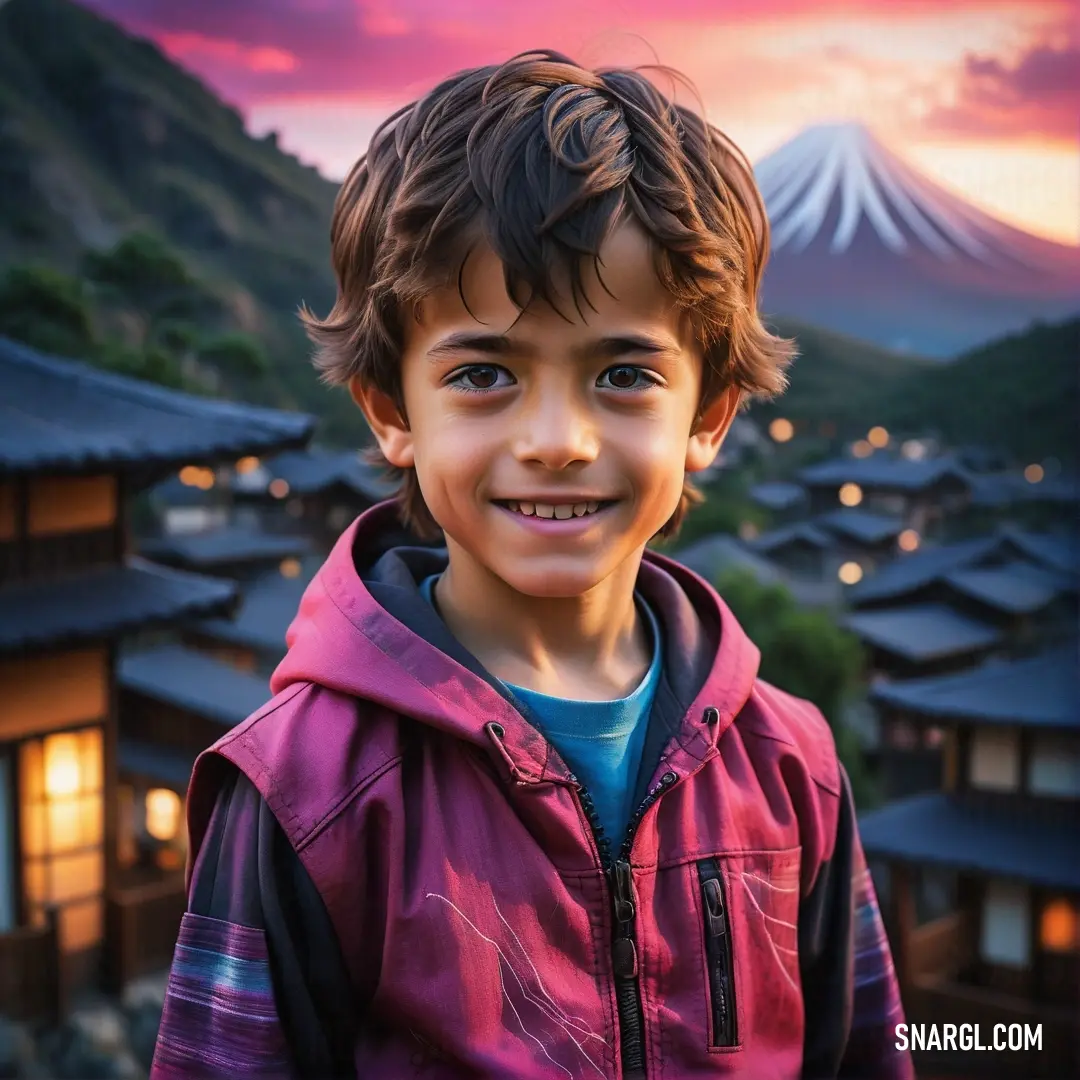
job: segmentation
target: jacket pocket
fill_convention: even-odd
[[[696,864],[702,896],[702,917],[705,952],[708,972],[708,986],[710,1013],[710,1047],[733,1047],[738,1045],[735,973],[732,950],[732,936],[723,878],[717,859],[704,859]]]

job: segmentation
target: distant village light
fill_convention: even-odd
[[[861,566],[857,562],[849,561],[841,565],[838,571],[838,578],[843,584],[850,585],[855,584],[861,580],[863,576],[863,571]]]
[[[926,457],[926,446],[920,441],[916,439],[911,439],[904,442],[901,447],[901,454],[905,459],[914,461],[921,460]]]
[[[1027,481],[1032,484],[1040,483],[1044,479],[1045,473],[1043,466],[1037,463],[1033,463],[1028,465],[1024,470],[1024,476]]]
[[[177,834],[181,811],[181,801],[178,795],[171,790],[162,788],[148,790],[145,798],[146,816],[146,831],[152,838],[164,842],[173,840]]]
[[[738,534],[741,539],[745,541],[751,541],[758,537],[759,533],[758,527],[754,522],[743,520],[738,527]]]
[[[869,456],[873,453],[873,448],[867,440],[858,440],[852,446],[852,454],[857,458],[865,458]]]
[[[78,740],[74,734],[57,734],[48,739],[45,744],[45,791],[50,798],[61,798],[73,795],[79,791],[81,779]]]
[[[254,456],[248,456],[240,459],[236,464],[235,468],[237,473],[241,475],[245,475],[255,471],[259,468],[260,464],[259,458]]]
[[[769,432],[770,436],[775,442],[784,443],[791,440],[794,434],[794,426],[792,422],[785,418],[776,418],[769,424]]]
[[[301,571],[301,564],[296,558],[286,558],[280,563],[279,570],[283,577],[288,578],[294,578],[298,577]]]
[[[871,428],[866,438],[872,447],[880,449],[886,447],[889,442],[889,435],[887,430],[883,427],[879,425]]]
[[[179,479],[182,484],[186,486],[200,486],[200,475],[203,470],[198,466],[190,465],[182,468],[179,473]]]
[[[854,507],[860,504],[863,498],[863,492],[861,488],[857,483],[849,482],[841,486],[838,493],[839,500],[841,504],[847,507]]]
[[[274,498],[281,499],[285,498],[289,493],[290,487],[287,481],[281,478],[276,478],[270,482],[268,488],[269,492]]]
[[[1077,910],[1069,900],[1062,898],[1048,903],[1042,912],[1040,932],[1041,944],[1046,951],[1065,953],[1074,952],[1080,945],[1080,929]]]
[[[918,549],[920,542],[920,537],[917,531],[909,528],[902,531],[898,537],[898,545],[901,550],[907,552],[912,552]]]

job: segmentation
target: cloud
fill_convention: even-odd
[[[929,130],[943,134],[990,137],[1038,137],[1058,139],[1076,139],[1078,131],[1077,103],[1080,99],[1080,44],[1070,43],[1051,44],[1041,43],[1031,47],[1010,64],[995,56],[970,53],[966,55],[951,101],[939,103],[927,113],[923,121]]]

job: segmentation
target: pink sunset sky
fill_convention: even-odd
[[[243,112],[253,133],[278,130],[281,144],[337,180],[361,152],[379,120],[455,69],[498,61],[526,48],[555,47],[588,64],[643,64],[657,61],[681,70],[696,86],[709,117],[757,160],[813,122],[855,119],[867,123],[887,144],[925,172],[1004,219],[1056,240],[1080,244],[1080,0],[524,0],[85,0],[88,6],[153,41]]]

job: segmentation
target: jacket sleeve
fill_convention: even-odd
[[[914,1080],[914,1071],[910,1052],[895,1049],[895,1025],[904,1022],[898,984],[873,885],[858,835],[849,780],[842,769],[842,793],[834,853],[821,869],[815,885],[799,911],[800,964],[805,1005],[804,1080]]]
[[[243,773],[231,769],[218,792],[208,829],[192,867],[187,911],[183,918],[170,972],[150,1080],[185,1078],[355,1078],[354,1027],[356,1022],[351,985],[332,924],[313,883],[264,800]]]

